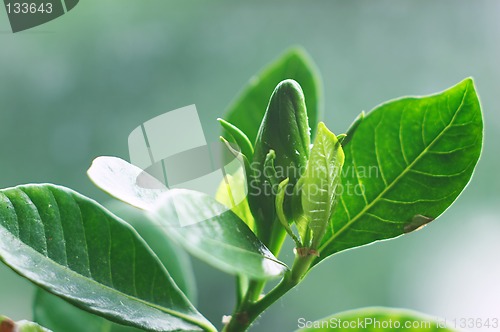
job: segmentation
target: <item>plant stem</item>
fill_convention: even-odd
[[[280,224],[278,220],[275,220],[274,225],[272,231],[272,239],[270,242],[268,247],[275,257],[278,257],[286,237],[286,231],[284,227]]]
[[[243,276],[236,276],[236,301],[237,305],[241,305],[240,304],[243,300],[244,295],[246,292],[248,288],[248,279]]]
[[[315,256],[307,255],[309,256],[296,256],[292,269],[286,272],[281,282],[260,300],[255,301],[256,293],[260,294],[262,281],[251,281],[245,297],[233,314],[231,319],[228,324],[224,327],[223,332],[239,332],[246,331],[254,321],[262,313],[271,305],[299,283],[307,273]]]
[[[269,250],[272,252],[275,257],[278,257],[287,234],[284,228],[277,222],[275,222],[273,227],[271,239],[270,243],[268,245]],[[252,302],[258,301],[267,283],[267,280],[254,280],[250,282],[247,291],[251,293],[248,299]]]

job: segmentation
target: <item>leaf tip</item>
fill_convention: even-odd
[[[466,78],[462,81],[469,85],[475,85],[475,81],[473,77],[471,76],[470,76]]]
[[[320,121],[318,124],[317,129],[317,134],[322,133],[326,134],[327,133],[331,133],[330,130],[329,130],[324,122]]]
[[[458,88],[462,89],[465,91],[471,89],[475,91],[475,81],[473,77],[469,76],[461,81],[453,87],[450,89]]]
[[[290,58],[296,58],[300,60],[302,62],[307,63],[311,62],[311,60],[310,56],[303,46],[299,45],[294,45],[290,47],[285,51],[285,55],[289,57]]]

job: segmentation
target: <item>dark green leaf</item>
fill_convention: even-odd
[[[114,321],[152,331],[161,331],[214,329],[208,321],[198,313],[174,283],[161,263],[133,228],[109,212],[94,201],[66,188],[52,185],[25,185],[0,191],[0,259],[15,271],[46,290],[61,297],[83,309],[96,313]]]
[[[179,189],[172,189],[163,196],[152,216],[165,230],[165,234],[185,247],[187,251],[210,264],[228,273],[241,274],[257,279],[276,277],[285,272],[287,266],[276,259],[273,255],[257,238],[244,222],[232,212],[209,196],[195,191]]]
[[[158,257],[182,292],[194,303],[196,299],[196,286],[189,256],[177,246],[175,246],[147,220],[142,212],[124,203],[114,200],[106,205],[113,213],[125,220],[134,227]],[[97,331],[108,332],[132,332],[142,331],[135,328],[117,324],[96,315],[86,312],[51,294],[38,288],[34,302],[34,320],[38,323],[51,329],[56,332],[64,332],[68,331],[77,332]]]
[[[158,232],[157,227],[151,223],[142,211],[122,202],[113,200],[106,205],[113,213],[127,222],[134,228],[158,257],[163,264],[175,283],[194,305],[196,303],[196,283],[189,255],[161,232]]]
[[[302,49],[294,48],[289,50],[274,62],[264,69],[258,74],[254,76],[228,109],[226,114],[225,119],[236,126],[244,132],[251,142],[255,142],[259,128],[271,95],[278,83],[286,79],[293,79],[299,83],[304,93],[309,122],[314,128],[322,111],[322,96],[321,85],[318,73],[314,64],[307,54]]]
[[[55,332],[65,332],[69,331],[74,332],[139,332],[144,330],[128,326],[121,325],[112,322],[104,318],[85,311],[69,303],[58,297],[40,289],[38,289],[35,296],[34,303],[34,320],[41,325],[45,326]]]
[[[248,138],[239,128],[228,122],[223,119],[219,118],[218,120],[221,125],[228,133],[234,140],[234,141],[238,146],[241,152],[248,160],[252,160],[254,151],[252,144]]]
[[[431,332],[435,331],[446,332],[452,332],[456,330],[446,327],[444,320],[440,320],[420,313],[408,310],[387,308],[381,308],[376,307],[372,308],[364,308],[342,312],[314,322],[298,321],[301,328],[295,332],[325,332],[330,331],[361,332],[365,331],[369,332],[384,331],[421,331]],[[304,326],[308,323],[308,327]]]
[[[449,207],[469,182],[481,152],[483,131],[481,110],[472,79],[468,79],[441,93],[426,97],[410,97],[391,101],[381,105],[367,115],[359,125],[349,144],[345,148],[346,159],[342,173],[343,194],[332,218],[331,225],[320,248],[320,256],[315,263],[337,252],[370,243],[374,241],[395,237],[414,230],[435,219]]]
[[[195,191],[179,189],[165,190],[159,199],[153,195],[148,194],[144,189],[138,187],[135,181],[139,175],[145,176],[142,170],[118,158],[112,157],[99,157],[93,163],[88,172],[91,177],[100,188],[117,198],[133,205],[144,208],[149,212],[149,216],[163,234],[184,247],[191,254],[220,269],[229,273],[248,275],[258,279],[275,277],[281,275],[286,269],[286,265],[278,261],[272,254],[257,238],[244,222],[226,207],[207,195]]]

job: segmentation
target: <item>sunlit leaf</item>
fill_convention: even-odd
[[[331,225],[320,248],[320,256],[315,263],[337,252],[373,242],[398,236],[420,228],[435,219],[449,207],[469,182],[481,152],[483,132],[481,109],[472,79],[468,79],[441,93],[425,97],[406,97],[382,104],[369,113],[358,126],[345,150],[346,159],[342,173],[343,194],[331,220]]]
[[[154,224],[158,225],[158,231],[185,248],[188,252],[215,267],[232,274],[240,274],[259,279],[276,277],[284,273],[287,268],[285,264],[277,260],[240,218],[226,207],[208,195],[195,191],[180,189],[165,190],[160,196],[156,197],[147,193],[137,185],[136,180],[139,175],[144,173],[141,169],[118,158],[112,157],[99,157],[94,162],[89,170],[89,175],[99,187],[113,196],[127,203],[146,209],[146,213]]]

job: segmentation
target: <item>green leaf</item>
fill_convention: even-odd
[[[364,119],[365,115],[364,111],[362,111],[356,118],[350,126],[346,134],[338,135],[337,137],[341,143],[344,148],[350,141],[360,124]]]
[[[78,332],[139,332],[144,330],[118,324],[112,322],[104,318],[85,311],[69,303],[58,297],[40,289],[38,289],[35,295],[34,304],[34,320],[41,325],[51,329],[56,332],[67,332],[65,331]]]
[[[223,137],[221,135],[220,139],[226,146],[229,151],[241,164],[234,170],[226,170],[224,177],[218,187],[215,195],[215,199],[228,207],[241,219],[245,222],[254,233],[256,233],[256,227],[255,220],[250,210],[248,199],[247,179],[252,177],[252,172],[248,159],[239,151],[233,148],[231,144]]]
[[[326,128],[325,124],[320,122],[318,126],[318,130],[306,169],[298,184],[304,216],[297,225],[302,241],[308,238],[307,234],[310,230],[312,234],[312,239],[311,243],[303,243],[304,246],[316,249],[323,238],[331,216],[337,203],[338,196],[341,188],[340,183],[340,175],[344,161],[344,154],[340,143],[335,135]]]
[[[143,210],[152,210],[161,195],[165,193],[168,189],[160,182],[155,178],[137,167],[117,157],[102,156],[95,159],[87,172],[88,176],[95,185],[112,196],[128,204]],[[147,189],[137,185],[138,176],[141,176],[141,180],[149,184]]]
[[[299,327],[302,327],[295,332],[320,332],[324,331],[353,332],[374,331],[424,331],[431,332],[435,331],[448,332],[459,331],[446,327],[445,320],[441,320],[420,313],[408,310],[387,308],[372,307],[353,310],[342,312],[320,320],[307,322],[299,320]]]
[[[234,101],[228,109],[224,118],[244,132],[251,142],[255,142],[259,128],[271,95],[278,83],[286,79],[293,79],[299,83],[304,93],[309,123],[315,125],[317,122],[322,111],[322,88],[317,69],[305,51],[299,48],[292,48],[286,52],[275,61],[264,69],[250,80],[248,84]]]
[[[8,318],[4,316],[0,316],[0,332],[51,332],[51,331],[35,323],[24,320],[15,322]]]
[[[320,256],[315,263],[335,253],[376,241],[395,237],[414,230],[435,219],[451,205],[469,182],[481,152],[483,125],[480,105],[472,79],[468,79],[441,93],[425,97],[407,97],[385,103],[370,112],[358,126],[345,151],[346,158],[342,174],[343,193],[339,204],[332,217],[331,223],[320,249]]]
[[[106,205],[113,213],[129,223],[147,243],[158,257],[182,292],[194,303],[196,299],[196,286],[189,256],[180,248],[172,244],[170,240],[160,233],[147,219],[142,212],[124,203],[114,200]],[[64,331],[83,332],[92,331],[115,332],[132,332],[143,331],[134,328],[117,324],[96,315],[86,312],[51,294],[38,288],[33,304],[34,312],[34,321],[55,331]]]
[[[0,191],[0,259],[17,273],[50,292],[86,310],[103,316],[113,321],[153,331],[196,330],[214,330],[213,326],[193,307],[172,280],[158,259],[132,227],[115,216],[95,202],[69,189],[49,184],[20,186]]]
[[[246,185],[246,180],[244,171],[242,167],[238,168],[234,174],[226,174],[224,180],[220,183],[215,196],[216,200],[228,207],[241,219],[254,231],[254,219],[249,207],[246,197],[237,204],[235,202],[238,198],[245,194],[244,189]]]
[[[290,226],[288,218],[285,215],[284,207],[285,191],[287,187],[289,182],[289,178],[285,178],[281,183],[279,183],[276,196],[276,202],[275,200],[277,218],[283,227],[295,243],[297,248],[303,247],[299,239],[294,233]]]
[[[252,144],[248,138],[239,128],[228,122],[223,119],[219,118],[218,120],[221,125],[228,133],[232,137],[239,148],[241,152],[248,160],[252,160],[254,151]]]
[[[229,273],[246,275],[253,278],[260,279],[276,277],[284,273],[287,268],[285,264],[277,260],[272,254],[258,239],[245,223],[226,207],[207,195],[195,191],[179,189],[165,190],[159,198],[149,194],[137,185],[135,181],[139,175],[145,176],[141,169],[118,158],[112,157],[98,157],[93,163],[88,172],[89,175],[99,187],[113,196],[127,203],[147,209],[149,218],[156,224],[161,227],[157,228],[166,236],[183,247],[191,254],[219,269]]]
[[[285,264],[277,260],[273,255],[257,238],[247,225],[232,212],[209,196],[205,194],[189,190],[179,189],[172,189],[163,196],[152,216],[170,238],[183,246],[190,253],[217,268],[229,273],[240,274],[256,279],[262,279],[276,277],[284,273],[287,268]]]
[[[196,304],[196,283],[189,255],[181,248],[173,243],[170,239],[163,235],[163,233],[158,231],[156,226],[152,224],[142,211],[122,202],[116,200],[112,200],[105,206],[109,209],[116,215],[124,220],[134,228],[158,257],[180,290],[187,296],[191,303]]]

